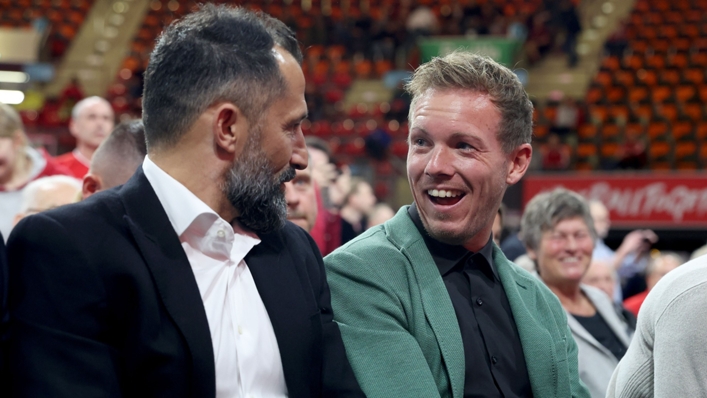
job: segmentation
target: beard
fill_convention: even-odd
[[[243,156],[236,160],[231,168],[227,173],[223,190],[229,201],[239,213],[237,220],[244,226],[258,234],[272,232],[284,227],[287,219],[287,206],[284,191],[281,187],[282,184],[293,179],[296,173],[294,168],[290,166],[279,174],[275,174],[272,167],[265,154],[259,147],[259,141],[247,146]]]

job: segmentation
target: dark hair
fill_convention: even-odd
[[[280,71],[273,49],[276,44],[281,46],[301,63],[302,55],[293,32],[284,24],[264,13],[250,11],[243,8],[220,5],[207,4],[165,29],[153,50],[145,75],[145,85],[143,97],[143,117],[148,148],[173,146],[208,107],[219,101],[233,102],[252,124],[257,123],[267,104],[285,89],[286,83]]]
[[[145,158],[147,152],[143,122],[139,119],[122,122],[115,127],[110,135],[103,141],[94,154],[91,160],[90,171],[99,174],[103,180],[104,189],[125,183],[124,175],[131,176]]]

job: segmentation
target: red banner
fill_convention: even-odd
[[[612,226],[627,228],[645,227],[656,228],[707,228],[707,174],[657,174],[574,174],[550,175],[528,175],[523,180],[523,206],[538,193],[562,187],[578,192],[588,199],[601,201],[609,209]]]

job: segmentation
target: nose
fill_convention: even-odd
[[[454,174],[453,167],[453,160],[449,151],[446,147],[437,144],[431,151],[429,160],[425,168],[425,173],[433,177],[440,176],[450,176]]]
[[[293,182],[286,182],[285,185],[285,197],[288,208],[296,208],[299,203],[299,196],[295,190]]]
[[[293,147],[293,151],[290,163],[291,166],[298,170],[302,170],[307,168],[309,158],[307,149],[304,137],[301,129],[298,128],[294,138]]]

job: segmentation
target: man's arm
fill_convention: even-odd
[[[55,220],[42,213],[25,219],[16,226],[8,242],[8,256],[10,271],[9,305],[11,316],[9,339],[9,367],[14,397],[120,397],[117,351],[100,340],[106,324],[108,314],[103,283],[97,272],[71,238],[72,233]]]
[[[322,370],[323,396],[328,397],[365,397],[358,383],[348,360],[338,325],[334,322],[331,301],[331,296],[321,255],[315,242],[309,234],[305,234],[312,249],[316,253],[318,279],[315,285],[319,288],[316,293],[321,316],[323,339],[323,366]]]
[[[407,315],[392,286],[380,276],[375,267],[385,266],[384,260],[374,261],[367,261],[350,253],[338,251],[325,259],[335,314],[334,318],[340,327],[349,360],[363,390],[369,398],[382,397],[430,398],[440,396],[434,377],[419,345],[414,336],[407,329],[408,324]]]

